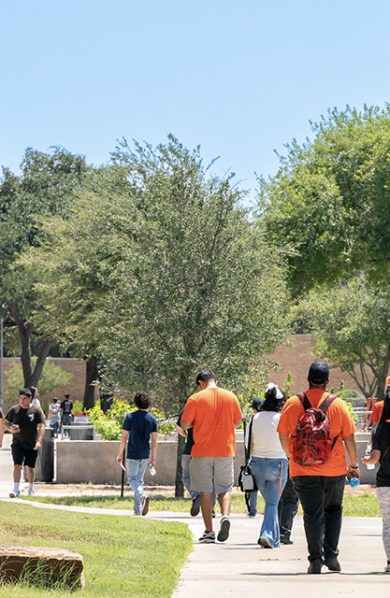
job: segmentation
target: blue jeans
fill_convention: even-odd
[[[266,539],[271,543],[273,547],[278,547],[280,543],[280,533],[278,517],[278,504],[285,484],[287,479],[288,463],[287,458],[263,458],[251,457],[250,464],[250,468],[256,482],[256,484],[264,499],[265,505],[264,516],[259,537]]]
[[[144,496],[144,491],[143,480],[145,471],[149,461],[149,459],[135,460],[137,459],[127,459],[127,468],[128,480],[129,484],[132,488],[134,493],[134,514],[140,515],[142,511],[142,504]]]
[[[186,454],[182,454],[181,464],[182,466],[182,477],[183,483],[190,495],[193,501],[201,493],[197,490],[191,490],[190,467],[191,455]]]
[[[249,512],[253,514],[257,514],[257,508],[258,492],[259,491],[256,490],[248,492],[249,504]]]

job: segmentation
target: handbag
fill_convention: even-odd
[[[246,492],[257,491],[257,486],[249,465],[250,454],[252,435],[253,415],[249,423],[248,444],[247,448],[245,445],[245,465],[241,466],[239,474],[238,483],[239,487],[242,492]],[[244,439],[245,437],[245,427],[244,429]]]

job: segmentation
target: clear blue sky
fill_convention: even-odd
[[[382,106],[390,99],[390,2],[385,0],[190,0],[20,0],[2,3],[0,26],[1,79],[0,110],[0,163],[16,171],[27,145],[46,152],[52,145],[61,145],[73,152],[84,154],[90,164],[107,163],[118,138],[145,140],[154,144],[165,140],[170,131],[189,147],[200,145],[206,159],[221,156],[214,168],[218,175],[233,169],[242,186],[253,190],[256,185],[254,172],[266,175],[275,172],[278,162],[273,150],[283,153],[283,145],[295,137],[301,142],[310,132],[309,120],[315,121],[331,107],[344,108],[346,104],[360,108],[366,103]]]

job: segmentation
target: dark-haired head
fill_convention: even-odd
[[[280,412],[285,402],[286,398],[283,392],[279,389],[277,385],[271,383],[267,387],[265,394],[265,400],[261,407],[260,411],[269,411]]]
[[[140,391],[135,393],[134,398],[134,403],[137,408],[143,410],[148,410],[151,404],[151,401],[147,393],[143,391]]]
[[[216,383],[216,377],[214,373],[209,369],[204,368],[197,374],[196,379],[196,386],[197,384],[198,386],[201,381],[205,383],[206,384],[212,380]]]

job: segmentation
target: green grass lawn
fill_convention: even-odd
[[[85,590],[70,592],[12,585],[0,585],[0,597],[9,598],[21,598],[67,596],[86,598],[111,597],[115,598],[132,596],[141,597],[170,597],[176,585],[181,568],[192,548],[193,539],[186,525],[178,523],[151,521],[146,518],[122,517],[63,512],[33,508],[18,504],[0,503],[0,516],[2,524],[0,528],[0,545],[40,546],[61,548],[78,552],[83,556],[86,585]]]
[[[122,509],[133,509],[133,503],[131,495],[128,495],[122,499],[118,496],[113,495],[111,496],[106,495],[104,496],[68,496],[59,498],[49,497],[42,497],[26,498],[26,500],[33,500],[43,502],[75,506],[82,506],[99,508]],[[369,494],[364,492],[359,494],[346,494],[344,498],[344,507],[343,514],[346,516],[368,517],[372,516],[379,517],[380,513],[379,506],[375,495]],[[153,511],[189,512],[192,500],[181,498],[169,498],[165,496],[155,495],[151,495],[150,510]],[[232,513],[245,513],[246,509],[243,494],[234,493],[232,497]],[[262,512],[264,505],[263,499],[259,495],[258,502],[258,511]]]

